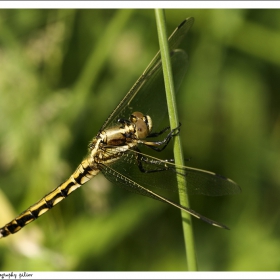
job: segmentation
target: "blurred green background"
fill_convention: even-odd
[[[200,213],[229,226],[231,231],[218,229],[193,218],[198,265],[200,271],[267,271],[280,269],[280,213],[279,209],[280,186],[280,10],[165,10],[169,35],[183,19],[190,16],[195,17],[195,23],[188,35],[185,46],[189,55],[189,68],[178,96],[179,115],[182,126],[181,134],[186,158],[192,158],[188,165],[220,173],[236,181],[243,188],[239,196],[213,198],[191,196],[191,207]],[[35,10],[0,10],[0,220],[2,226],[69,177],[86,154],[88,142],[94,137],[108,116],[146,67],[158,49],[154,10]],[[180,211],[157,201],[130,193],[112,186],[100,175],[89,182],[52,210],[16,234],[0,241],[0,269],[11,271],[23,270],[44,271],[186,271],[186,261]]]

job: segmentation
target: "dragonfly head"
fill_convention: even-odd
[[[147,114],[146,116],[144,115],[140,112],[135,112],[131,114],[130,118],[130,122],[134,124],[136,129],[136,134],[138,139],[143,139],[147,137],[151,132],[152,128],[152,119]]]

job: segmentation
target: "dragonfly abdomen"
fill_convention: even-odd
[[[100,171],[91,166],[89,159],[82,160],[82,162],[68,180],[63,183],[46,195],[40,200],[36,203],[20,214],[20,215],[0,229],[0,238],[5,237],[9,235],[17,232],[25,226],[39,217],[65,198],[75,190],[96,175]]]

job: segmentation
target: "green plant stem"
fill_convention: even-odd
[[[165,84],[166,92],[167,103],[171,129],[177,128],[179,124],[176,104],[174,87],[172,75],[172,70],[170,61],[168,41],[167,39],[165,23],[165,15],[163,9],[156,9],[155,12],[161,54],[163,71]],[[191,218],[189,214],[184,211],[181,211],[183,228],[183,232],[184,236],[188,270],[195,271],[197,270],[197,265],[196,260],[194,240],[192,226]],[[177,180],[178,180],[179,196],[180,204],[185,207],[189,207],[189,203],[187,194],[186,189],[187,186],[186,181],[178,177]],[[183,166],[184,162],[182,151],[181,143],[179,135],[174,138],[174,157],[176,165]]]

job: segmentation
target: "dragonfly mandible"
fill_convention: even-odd
[[[182,206],[153,191],[152,187],[165,182],[164,188],[176,189],[176,175],[185,176],[188,183],[188,190],[189,194],[218,195],[238,194],[241,188],[233,181],[227,178],[211,172],[185,166],[177,167],[172,160],[163,160],[140,152],[140,147],[148,147],[155,151],[160,152],[167,146],[171,139],[179,133],[180,126],[172,130],[168,127],[160,129],[160,125],[167,110],[161,61],[159,51],[144,72],[105,122],[100,130],[90,143],[88,155],[81,163],[73,174],[64,182],[0,229],[0,238],[16,233],[25,226],[39,217],[61,201],[78,188],[101,172],[109,181],[130,191],[167,203],[187,212],[193,216],[215,226],[222,228],[228,228],[222,224],[205,217],[191,209]],[[194,18],[186,18],[175,30],[169,38],[170,54],[174,77],[175,90],[177,90],[184,76],[187,66],[187,56],[186,52],[177,48],[186,35],[193,24]],[[162,140],[152,139],[167,134]]]

